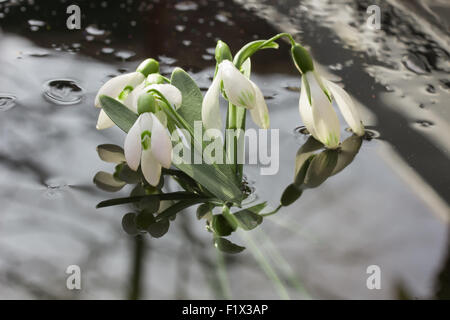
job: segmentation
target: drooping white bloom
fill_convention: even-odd
[[[153,113],[142,113],[129,131],[126,137],[124,145],[124,154],[128,165],[131,169],[136,171],[140,164],[143,175],[147,182],[153,186],[157,185],[160,179],[161,171],[161,167],[170,168],[172,156],[172,143],[164,125],[158,119]]]
[[[256,124],[262,128],[267,129],[269,126],[267,106],[265,102],[264,97],[259,88],[236,68],[230,60],[225,60],[219,64],[217,73],[212,83],[204,97],[202,105],[202,120],[206,129],[222,129],[222,122],[219,107],[219,100],[221,83],[223,83],[224,92],[228,100],[234,105],[250,109],[252,118]],[[244,68],[249,68],[249,60],[246,67]]]
[[[123,90],[127,87],[133,89],[145,80],[145,76],[139,72],[133,72],[131,73],[125,74],[117,76],[107,81],[99,90],[96,96],[95,101],[95,105],[97,108],[101,108],[100,100],[99,99],[101,95],[105,95],[117,99]],[[98,130],[105,129],[113,126],[114,125],[113,121],[109,118],[103,110],[101,110],[99,116],[98,121],[96,126]]]
[[[338,85],[330,81],[324,79],[324,84],[328,89],[334,99],[340,110],[345,120],[349,126],[356,135],[360,136],[364,135],[364,127],[359,114],[358,110],[355,106],[352,99],[346,91]]]
[[[330,100],[328,93],[332,95],[347,122],[355,134],[360,135],[364,135],[364,129],[358,113],[349,95],[341,88],[335,84],[325,79],[321,79],[319,74],[314,71],[307,71],[302,78],[302,86],[299,104],[299,111],[302,119],[306,127],[313,137],[321,142],[327,147],[331,149],[338,148],[340,141],[340,126],[338,118]]]

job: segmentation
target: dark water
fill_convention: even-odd
[[[396,298],[400,289],[417,299],[441,296],[446,283],[438,280],[448,255],[448,226],[450,193],[449,154],[449,55],[448,4],[444,1],[380,1],[383,29],[376,31],[366,29],[367,7],[374,1],[262,1],[157,1],[79,2],[82,14],[82,31],[69,31],[66,27],[68,1],[0,1],[0,167],[0,298],[136,298],[135,259],[136,242],[121,230],[120,222],[126,206],[97,210],[95,206],[99,201],[117,196],[96,189],[91,180],[98,170],[112,171],[112,167],[98,159],[95,146],[105,143],[122,144],[124,137],[118,128],[95,131],[98,110],[93,107],[94,96],[100,85],[113,76],[133,70],[142,59],[152,56],[160,61],[163,74],[169,75],[175,66],[184,67],[205,90],[214,71],[213,49],[217,40],[222,39],[235,51],[248,41],[270,37],[280,31],[292,32],[298,40],[310,47],[322,71],[334,80],[341,81],[357,101],[365,123],[375,138],[364,142],[352,165],[319,187],[304,193],[296,203],[265,220],[260,229],[237,235],[235,241],[248,247],[241,255],[218,258],[203,223],[193,218],[193,211],[183,214],[172,224],[168,235],[160,239],[145,238],[139,292],[141,298]],[[280,173],[275,176],[260,176],[258,166],[247,166],[244,172],[255,191],[253,196],[276,206],[283,190],[293,179],[296,151],[307,139],[293,130],[302,125],[298,112],[300,78],[288,57],[289,46],[281,42],[279,50],[258,53],[253,60],[254,79],[266,97],[273,127],[280,129]],[[68,291],[65,286],[67,265],[78,264],[82,271],[82,291]],[[367,290],[366,267],[375,264],[382,268],[382,290]]]

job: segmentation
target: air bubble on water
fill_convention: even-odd
[[[198,4],[192,1],[183,1],[181,2],[177,2],[179,3],[175,4],[175,9],[181,11],[188,11],[197,10],[198,8]]]
[[[0,93],[0,111],[6,111],[14,107],[16,104],[15,102],[17,98],[13,95],[8,94],[4,94]]]
[[[176,59],[162,55],[161,55],[159,56],[158,57],[159,61],[164,64],[169,65],[170,65],[176,62]]]
[[[75,80],[65,79],[55,79],[49,81],[45,83],[43,87],[44,93],[44,97],[48,100],[56,104],[61,105],[71,105],[76,104],[80,102],[83,96],[83,89],[77,84]]]

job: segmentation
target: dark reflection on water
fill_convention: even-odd
[[[247,10],[231,1],[198,1],[195,5],[186,1],[79,1],[82,12],[82,31],[69,31],[65,28],[67,3],[63,1],[36,1],[32,4],[8,1],[0,3],[0,111],[0,176],[2,211],[0,229],[0,298],[7,298],[255,298],[337,298],[397,298],[397,284],[401,283],[410,297],[445,297],[448,268],[442,266],[448,253],[447,226],[449,194],[448,147],[441,138],[447,136],[448,66],[448,51],[429,29],[420,30],[429,20],[419,6],[404,8],[381,3],[383,15],[383,32],[376,37],[364,33],[366,1],[347,1],[337,4],[320,1],[258,1],[246,1]],[[109,143],[121,144],[124,137],[118,130],[94,131],[98,110],[92,107],[95,91],[110,77],[133,70],[138,62],[148,56],[158,58],[166,75],[177,65],[190,72],[202,88],[208,88],[213,72],[212,51],[218,38],[226,41],[233,51],[254,38],[266,38],[276,33],[276,28],[298,31],[297,37],[310,47],[319,64],[327,66],[361,104],[365,121],[374,135],[372,141],[363,144],[350,166],[267,219],[258,230],[236,237],[250,249],[244,254],[217,258],[203,224],[195,220],[193,212],[180,215],[164,239],[131,238],[120,229],[123,208],[96,210],[95,205],[111,195],[94,187],[92,179],[96,172],[112,169],[98,160],[95,149],[98,144]],[[280,49],[258,53],[253,61],[254,79],[267,97],[273,126],[280,129],[280,173],[276,176],[258,176],[259,168],[249,166],[245,172],[249,181],[254,181],[255,195],[275,207],[296,170],[294,162],[298,148],[306,142],[292,131],[302,125],[297,111],[300,81],[288,58],[288,46],[282,43]],[[51,80],[73,80],[82,91],[81,101],[72,100],[73,88],[56,90],[56,97],[76,103],[62,107],[44,98],[44,85]],[[65,290],[66,268],[72,264],[80,265],[83,274],[82,291]],[[367,265],[380,265],[383,277],[381,290],[368,290],[365,285]],[[269,277],[261,270],[261,265],[270,265]],[[406,13],[419,13],[414,23]],[[132,190],[125,187],[117,193],[125,195]],[[259,245],[260,252],[252,250],[252,243]],[[434,124],[424,128],[418,121]],[[354,37],[360,31],[363,37]]]

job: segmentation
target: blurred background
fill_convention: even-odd
[[[0,1],[0,299],[205,299],[224,298],[247,299],[416,299],[449,298],[449,246],[448,231],[450,191],[449,151],[450,99],[449,27],[450,5],[446,0],[332,1],[323,0],[147,1],[128,0],[120,1]],[[126,206],[94,209],[99,201],[129,194],[130,188],[113,194],[98,190],[91,180],[97,171],[114,169],[97,157],[96,146],[103,143],[123,144],[124,134],[117,128],[95,131],[98,110],[92,105],[96,92],[111,77],[134,70],[142,59],[152,57],[160,61],[162,73],[168,76],[176,66],[184,68],[198,83],[204,93],[210,84],[214,71],[214,48],[217,40],[226,41],[234,53],[248,41],[268,38],[279,32],[289,32],[311,51],[321,72],[331,80],[341,83],[352,96],[360,109],[370,138],[364,142],[354,161],[343,171],[316,189],[306,191],[297,202],[265,220],[257,230],[239,233],[234,240],[248,249],[237,255],[220,255],[214,248],[203,221],[196,221],[195,210],[188,210],[172,222],[168,234],[158,239],[147,236],[135,239],[121,229],[121,217],[131,209]],[[252,60],[253,79],[263,91],[269,108],[272,128],[280,128],[280,172],[274,176],[260,176],[258,166],[246,166],[244,172],[253,191],[249,201],[267,201],[276,208],[283,189],[293,181],[296,152],[307,139],[296,128],[302,125],[298,111],[300,77],[290,60],[288,43],[280,42],[280,48],[257,53]],[[65,270],[70,264],[81,267],[81,290],[67,290]],[[66,8],[75,3],[81,8],[81,30],[68,30]],[[381,270],[381,290],[368,290],[366,268],[377,264]],[[374,4],[380,7],[382,29],[374,30],[367,27],[367,8]]]

